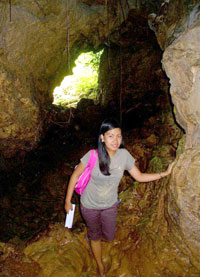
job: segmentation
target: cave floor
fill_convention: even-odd
[[[25,162],[25,167],[18,168],[19,176],[16,180],[16,187],[13,187],[13,193],[7,191],[1,199],[0,206],[1,210],[0,229],[1,233],[0,244],[4,258],[0,261],[2,272],[16,272],[15,276],[96,276],[96,267],[85,238],[86,229],[78,209],[76,210],[73,228],[69,231],[64,225],[65,215],[63,207],[67,184],[74,167],[84,153],[95,146],[95,140],[91,138],[90,132],[73,135],[67,144],[62,132],[58,140],[58,133],[56,130],[56,136],[51,138],[47,144],[47,139],[39,147],[35,153],[31,153]],[[179,250],[170,235],[164,213],[164,202],[168,178],[159,181],[142,184],[135,182],[126,172],[119,185],[119,196],[121,200],[118,213],[116,237],[115,241],[109,244],[103,244],[103,259],[106,266],[107,276],[149,277],[153,276],[166,277],[198,276],[199,272],[185,261],[183,254]],[[157,117],[149,119],[143,127],[127,130],[123,133],[127,150],[137,159],[137,165],[141,171],[157,172],[166,168],[169,163],[175,158],[177,143],[182,135],[173,124],[161,124],[163,121]],[[79,205],[79,197],[75,194],[72,201]],[[162,130],[166,129],[167,139],[163,137]],[[80,270],[76,270],[79,263]],[[28,263],[26,259],[32,259]],[[10,250],[14,255],[10,254]],[[176,258],[178,262],[174,262]]]

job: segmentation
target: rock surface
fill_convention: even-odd
[[[166,195],[166,187],[169,179],[165,178],[160,181],[144,184],[137,183],[129,176],[125,175],[120,185],[119,194],[121,201],[119,207],[116,238],[113,243],[103,243],[103,258],[106,268],[107,276],[161,276],[185,276],[198,273],[194,266],[190,265],[188,259],[183,257],[181,252],[171,237],[164,215],[164,207]],[[19,183],[18,195],[42,199],[40,203],[35,203],[35,211],[41,210],[41,216],[49,217],[49,223],[53,220],[53,215],[56,211],[61,217],[62,224],[51,224],[40,233],[25,243],[14,237],[8,244],[0,243],[1,256],[0,265],[3,276],[15,272],[16,276],[28,276],[28,270],[31,276],[96,276],[96,266],[85,238],[86,230],[84,224],[80,229],[79,215],[75,215],[75,225],[71,232],[63,227],[64,218],[63,207],[64,189],[63,185],[66,175],[70,175],[69,165],[65,162],[59,170],[46,173],[41,181],[43,185],[39,195],[36,189],[34,196],[34,187],[28,196],[26,190],[22,191]],[[166,168],[169,162],[174,159],[177,142],[182,135],[181,131],[174,123],[172,114],[165,110],[155,117],[149,118],[144,127],[135,129],[124,133],[125,140],[127,149],[132,153],[137,160],[137,164],[142,171],[157,172]],[[73,156],[68,158],[68,162],[73,164],[75,159],[79,158],[86,150],[82,145]],[[29,232],[36,232],[34,216],[32,214],[30,226],[27,225],[27,219],[25,219],[26,227],[30,228]],[[42,201],[49,199],[51,194],[51,200],[57,201],[53,207],[46,207],[50,204]],[[21,224],[18,228],[18,232],[23,232],[24,225],[21,218]],[[21,214],[23,210],[13,201],[15,207]],[[38,219],[41,227],[46,219]],[[15,210],[9,205],[12,216]],[[27,202],[22,206],[31,209]],[[13,220],[17,223],[17,217]],[[27,218],[28,214],[22,217]],[[31,275],[33,271],[36,275]]]
[[[200,98],[199,89],[200,69],[199,58],[200,48],[199,44],[200,38],[200,16],[199,21],[191,28],[186,31],[165,50],[163,59],[163,63],[167,73],[170,78],[172,100],[175,106],[175,110],[176,118],[179,123],[184,129],[186,133],[186,139],[182,154],[179,156],[173,176],[174,186],[170,188],[168,209],[169,211],[169,216],[174,224],[179,226],[182,236],[182,238],[186,244],[189,252],[191,250],[191,260],[200,270],[200,257],[199,253],[200,245],[200,239],[198,234],[200,233],[200,214],[199,210],[200,196],[200,137]]]
[[[1,18],[0,25],[1,34],[0,43],[0,53],[1,57],[0,68],[0,86],[1,106],[0,121],[1,119],[0,131],[1,149],[4,156],[8,158],[14,155],[19,149],[23,151],[29,151],[34,148],[41,136],[45,121],[49,121],[49,110],[52,99],[53,88],[71,71],[71,65],[79,54],[84,51],[94,49],[100,46],[104,41],[110,31],[119,25],[118,17],[119,7],[115,7],[110,14],[110,25],[107,29],[107,11],[104,5],[93,4],[92,7],[78,1],[61,1],[59,0],[48,2],[44,0],[39,2],[31,0],[25,1],[18,0],[13,2],[1,1],[0,6],[0,14]],[[123,12],[127,13],[127,7]]]
[[[93,1],[87,0],[54,1],[38,0],[16,0],[11,2],[5,1],[0,1],[0,29],[1,33],[0,42],[0,94],[1,98],[0,105],[1,110],[0,117],[1,122],[0,129],[0,148],[4,158],[9,158],[19,153],[27,152],[35,148],[43,135],[51,120],[52,100],[53,89],[60,83],[67,74],[70,74],[75,60],[81,52],[94,50],[96,51],[108,46],[111,40],[114,44],[118,41],[119,33],[119,27],[127,18],[130,11],[134,13],[137,20],[137,13],[142,13],[146,18],[149,13],[158,9],[160,1],[151,0],[147,2],[131,0],[123,0],[119,2],[98,0]],[[115,35],[111,39],[111,34]]]
[[[190,257],[191,263],[200,269],[200,239],[198,234],[200,233],[200,215],[199,210],[200,196],[200,157],[199,153],[200,145],[200,96],[199,92],[200,68],[199,58],[200,48],[200,7],[197,1],[189,1],[184,3],[177,1],[170,2],[169,7],[166,3],[165,11],[160,22],[158,17],[153,21],[158,23],[154,26],[159,43],[165,49],[162,61],[166,73],[170,80],[171,85],[170,90],[174,107],[174,113],[177,121],[184,130],[186,134],[185,139],[180,146],[177,155],[176,165],[173,173],[172,180],[168,189],[168,200],[166,203],[166,215],[169,222],[170,229],[174,234],[177,243],[184,253]],[[179,20],[175,21],[178,14]]]

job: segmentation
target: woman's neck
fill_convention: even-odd
[[[108,150],[107,151],[110,158],[111,158],[116,154],[117,150],[116,151]]]

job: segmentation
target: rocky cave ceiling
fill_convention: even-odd
[[[2,152],[6,158],[12,157],[16,152],[29,151],[37,146],[49,118],[49,111],[51,108],[53,88],[60,83],[63,78],[71,71],[74,62],[80,53],[91,50],[100,50],[98,49],[120,46],[120,29],[126,36],[132,36],[131,41],[123,48],[129,52],[134,52],[141,47],[141,43],[145,36],[144,32],[150,33],[147,23],[148,14],[154,10],[159,10],[158,1],[152,1],[148,4],[137,1],[107,1],[109,2],[99,1],[12,1],[11,5],[6,1],[1,1],[0,5],[1,10],[1,100],[2,105],[0,134],[1,140],[1,148]],[[103,92],[103,98],[109,99],[109,92],[111,95],[115,92],[107,90]],[[145,90],[159,90],[158,81],[154,88],[150,86]],[[157,65],[157,80],[163,74]],[[137,31],[131,33],[134,29],[133,22],[137,25]],[[146,46],[147,51],[150,52],[153,46]],[[137,46],[137,36],[141,36]],[[127,37],[121,43],[128,41]],[[159,54],[157,54],[158,57],[156,62],[158,65]],[[129,19],[127,23],[122,23]],[[124,25],[122,29],[118,27]],[[130,44],[134,49],[130,49]],[[114,55],[119,55],[119,53],[114,53]],[[129,75],[129,71],[124,73]],[[148,45],[151,44],[150,38]],[[140,60],[139,55],[136,59]],[[113,55],[111,52],[111,59]]]
[[[162,50],[171,49],[173,42],[177,40],[177,45],[180,36],[193,26],[198,25],[198,8],[197,1],[170,2],[154,1],[55,1],[33,1],[12,1],[11,5],[6,1],[1,1],[0,5],[1,19],[0,27],[1,31],[1,76],[1,91],[1,123],[0,128],[1,150],[6,158],[12,157],[19,151],[29,151],[36,147],[43,133],[50,116],[53,88],[60,83],[64,76],[69,73],[77,56],[84,51],[105,49],[104,58],[100,70],[100,81],[101,93],[99,97],[104,104],[119,97],[118,81],[120,77],[116,69],[120,67],[120,58],[123,64],[124,85],[123,89],[124,93],[122,101],[126,103],[130,96],[141,94],[141,90],[146,91],[166,91],[168,87],[168,81],[159,63],[162,53],[158,46],[151,30],[155,32],[159,44]],[[196,123],[198,116],[198,112],[188,111],[187,120],[183,109],[194,109],[193,104],[183,104],[173,91],[173,85],[171,91],[176,108],[176,119],[188,134],[197,132]],[[169,71],[169,59],[164,52],[163,66],[171,83],[175,77],[177,83],[187,79],[184,85],[185,95],[189,95],[192,86],[193,76],[197,74],[196,65],[192,65],[192,73],[185,73],[181,69],[182,75],[179,82],[173,72],[171,77]],[[190,100],[195,102],[197,106],[198,101],[194,101],[196,94],[192,93]],[[135,72],[135,77],[129,80],[131,70]],[[191,41],[191,51],[196,48]],[[185,65],[186,61],[182,61],[180,66]],[[140,83],[144,83],[144,88],[140,87]],[[194,122],[189,125],[186,120]],[[112,62],[112,68],[107,67]],[[112,76],[105,78],[111,72]],[[109,59],[105,58],[109,55]]]

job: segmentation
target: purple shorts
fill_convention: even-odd
[[[117,212],[118,200],[114,205],[109,208],[100,210],[101,209],[90,209],[86,208],[81,204],[80,206],[82,215],[86,223],[88,231],[88,238],[91,240],[97,240],[101,238],[106,239],[104,240],[110,241],[114,240],[115,235],[116,223]]]

